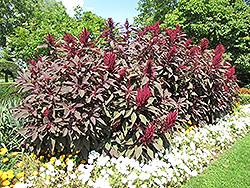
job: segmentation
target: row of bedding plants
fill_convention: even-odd
[[[5,148],[0,149],[1,167],[0,175],[2,187],[15,187],[19,188],[30,187],[92,187],[96,188],[101,187],[146,187],[180,187],[192,177],[196,176],[206,168],[214,157],[228,148],[237,140],[244,137],[249,131],[250,121],[250,104],[237,108],[231,115],[229,114],[217,120],[215,124],[205,125],[200,128],[194,125],[190,126],[187,130],[183,129],[179,132],[175,132],[175,136],[171,141],[171,146],[166,150],[156,153],[153,160],[146,162],[140,162],[136,159],[121,156],[118,158],[101,155],[94,150],[89,153],[88,158],[88,164],[84,160],[82,165],[77,164],[78,151],[75,155],[68,155],[60,154],[60,157],[50,156],[47,152],[46,156],[41,156],[22,154],[15,152],[11,153]]]
[[[164,151],[170,146],[170,139],[177,130],[189,127],[191,122],[200,128],[205,124],[213,123],[216,119],[230,112],[234,107],[234,101],[238,99],[236,92],[237,86],[234,67],[231,67],[227,57],[223,54],[225,50],[221,44],[214,50],[208,50],[208,40],[202,40],[199,46],[192,45],[192,39],[187,39],[186,35],[182,33],[178,25],[176,29],[160,28],[158,22],[154,25],[141,29],[134,28],[126,21],[122,29],[111,18],[107,20],[106,28],[100,37],[96,38],[90,34],[86,28],[76,37],[64,31],[65,37],[56,41],[52,35],[48,34],[46,44],[39,47],[45,47],[50,49],[50,55],[46,57],[41,57],[36,60],[31,60],[29,69],[24,73],[19,72],[16,87],[22,86],[19,92],[29,92],[28,96],[16,107],[11,109],[15,112],[14,118],[27,120],[26,125],[19,131],[25,138],[21,146],[39,156],[49,153],[51,155],[58,151],[65,154],[78,152],[79,158],[87,160],[90,152],[94,150],[108,157],[129,157],[141,162],[146,162],[155,158],[155,154]]]

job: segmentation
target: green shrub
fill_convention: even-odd
[[[10,98],[23,98],[28,94],[26,93],[15,93],[21,88],[16,88],[11,85],[15,84],[15,82],[14,82],[11,82],[7,83],[0,83],[0,102],[2,102],[4,100],[8,100]]]
[[[240,102],[241,105],[245,105],[250,104],[250,95],[245,94],[241,94],[239,95],[241,99]]]
[[[24,124],[26,120],[19,120],[13,119],[14,114],[9,109],[15,106],[16,106],[21,103],[21,100],[17,99],[10,99],[6,100],[3,100],[1,104],[0,105],[0,141],[1,145],[0,147],[4,147],[9,149],[11,151],[15,151],[20,150],[20,145],[24,138],[22,135],[18,134],[19,129],[22,127],[24,127]]]
[[[86,159],[89,151],[94,150],[104,154],[117,157],[122,155],[140,160],[153,159],[156,153],[169,146],[169,139],[180,125],[191,121],[199,126],[213,121],[222,114],[229,111],[235,98],[234,94],[237,87],[234,69],[223,57],[224,49],[221,44],[213,51],[207,50],[207,40],[202,41],[199,47],[191,45],[192,40],[186,39],[178,26],[173,31],[165,28],[162,32],[158,22],[152,26],[148,26],[142,31],[132,27],[126,21],[124,30],[118,32],[113,21],[109,19],[106,28],[103,33],[102,37],[94,41],[89,40],[89,33],[86,29],[79,35],[79,39],[65,32],[64,40],[55,41],[52,35],[47,36],[47,44],[43,45],[50,49],[52,55],[30,62],[30,67],[26,73],[20,73],[16,86],[22,86],[21,91],[30,91],[30,95],[24,99],[23,103],[14,108],[16,118],[29,119],[28,123],[20,132],[27,138],[25,142],[26,148],[39,154],[48,151],[52,153],[59,150],[65,153],[74,153],[79,150],[79,155]]]

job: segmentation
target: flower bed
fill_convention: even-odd
[[[32,157],[24,158],[24,164],[23,169],[26,169],[26,174],[23,178],[19,174],[18,182],[14,187],[96,187],[167,187],[165,186],[173,187],[180,186],[193,176],[197,175],[203,171],[218,153],[222,153],[225,148],[230,148],[233,143],[239,138],[243,137],[249,132],[250,118],[250,105],[246,105],[233,113],[218,120],[215,125],[206,125],[200,129],[193,125],[188,129],[176,133],[171,141],[171,148],[162,153],[158,153],[154,160],[146,164],[140,163],[135,160],[122,157],[114,158],[105,157],[94,151],[89,154],[88,164],[81,164],[77,167],[71,155],[66,156],[61,155],[58,159],[53,156],[48,163],[39,162],[43,158],[38,159],[33,155]],[[32,167],[27,165],[33,161],[37,164]],[[5,185],[2,181],[2,186]]]

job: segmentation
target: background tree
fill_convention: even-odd
[[[2,47],[6,47],[6,41],[8,36],[13,33],[15,28],[22,25],[27,19],[27,18],[32,17],[35,5],[37,2],[37,0],[27,0],[23,1],[17,0],[1,0],[0,3],[0,33],[1,31],[0,38],[0,46]]]
[[[20,60],[20,65],[25,67],[28,63],[30,59],[37,59],[37,56],[43,56],[48,55],[49,52],[48,49],[42,48],[36,48],[45,43],[45,39],[48,35],[48,33],[56,39],[64,36],[63,31],[73,34],[78,34],[82,30],[84,30],[84,26],[89,29],[92,35],[100,34],[101,31],[105,29],[103,24],[107,22],[103,19],[90,12],[85,12],[79,7],[76,8],[76,16],[72,18],[66,13],[66,9],[61,2],[57,2],[53,0],[48,0],[46,1],[39,1],[39,2],[34,11],[34,17],[27,20],[22,26],[16,27],[13,34],[9,38],[7,43],[10,48],[14,58]]]
[[[137,17],[134,17],[135,21],[136,24],[139,25],[143,26],[144,25],[152,25],[158,21],[159,19],[161,24],[165,19],[165,14],[169,13],[167,12],[172,12],[176,5],[178,1],[176,0],[139,0],[137,10],[141,12],[140,13]]]
[[[231,64],[236,65],[236,72],[240,87],[249,86],[250,70],[250,37],[249,33],[250,27],[250,12],[249,1],[237,0],[180,0],[174,5],[176,6],[165,7],[158,3],[158,6],[154,5],[153,2],[157,3],[159,1],[140,0],[138,10],[142,11],[138,18],[142,17],[141,20],[142,24],[147,24],[152,21],[156,22],[158,18],[166,17],[160,26],[165,26],[170,29],[174,29],[178,23],[182,31],[187,34],[189,38],[196,37],[192,40],[195,44],[199,44],[202,39],[207,38],[209,41],[210,48],[214,48],[221,43],[225,48],[227,55],[232,59]],[[164,14],[157,17],[157,12]],[[165,15],[163,11],[167,12]],[[158,7],[158,9],[154,8]]]
[[[15,63],[12,59],[10,52],[7,50],[5,49],[0,52],[0,72],[4,74],[5,82],[9,82],[9,76],[11,76],[13,80],[15,79],[18,74],[17,75],[17,71],[21,71],[21,68],[17,65]]]

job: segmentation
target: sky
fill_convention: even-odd
[[[73,9],[79,4],[82,8],[83,6],[84,11],[91,11],[97,15],[102,17],[106,19],[111,17],[116,23],[119,22],[122,24],[125,23],[127,17],[130,24],[131,23],[133,22],[133,17],[138,15],[139,12],[135,9],[138,7],[137,1],[138,3],[138,0],[61,0],[63,4],[67,9],[67,13],[71,15],[75,14],[74,13]]]

